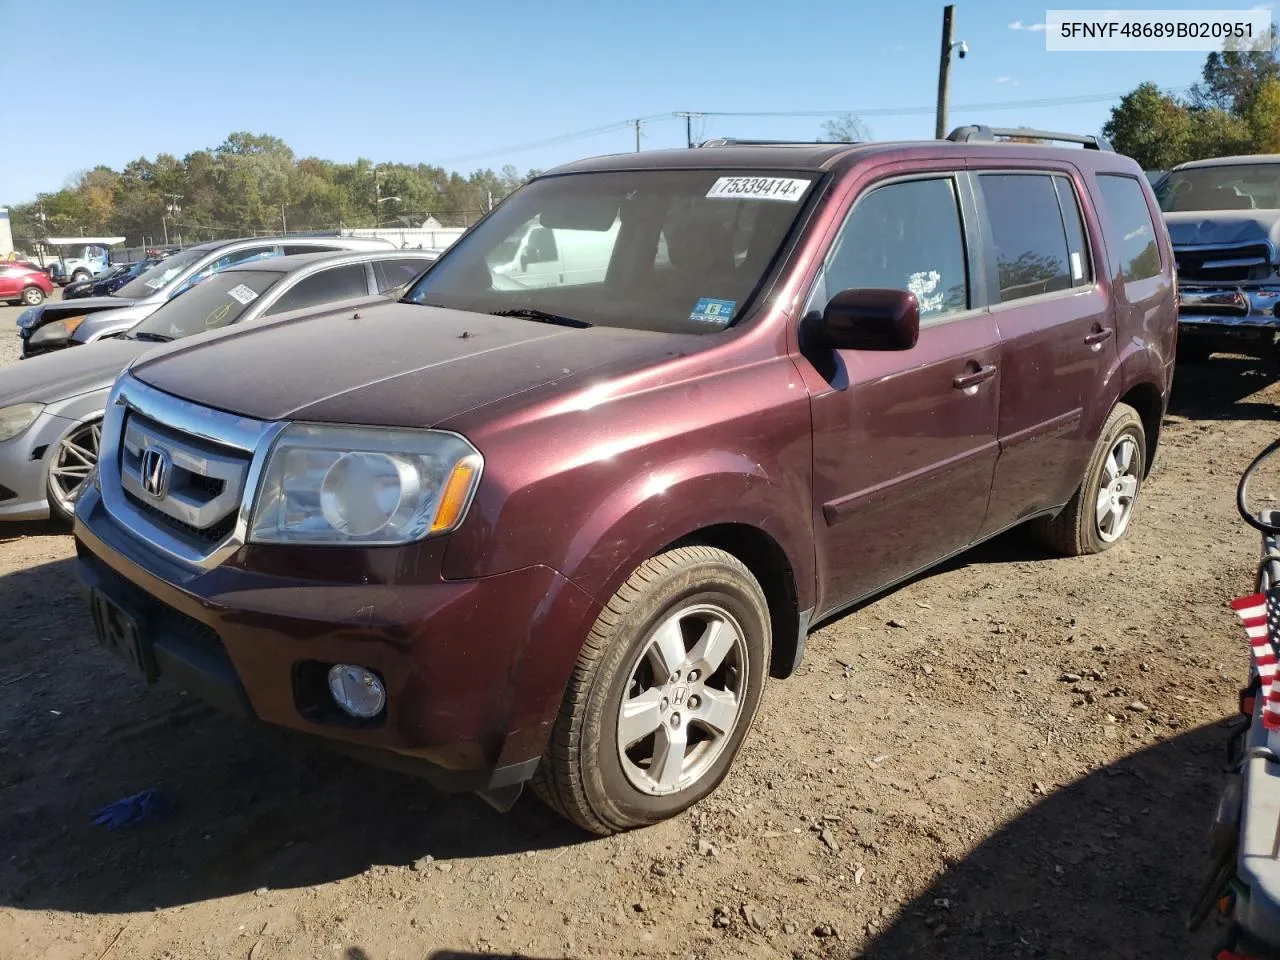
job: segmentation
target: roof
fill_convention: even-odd
[[[1250,164],[1280,164],[1280,154],[1259,154],[1257,155],[1241,155],[1203,159],[1192,161],[1177,166],[1172,169],[1176,171],[1196,168]]]
[[[1010,156],[1013,150],[1019,158],[1050,160],[1070,160],[1090,168],[1134,171],[1139,169],[1132,159],[1111,152],[1035,144],[982,141],[919,140],[854,143],[747,144],[635,152],[596,157],[565,164],[547,172],[552,175],[571,173],[660,169],[731,169],[780,170],[822,172],[846,167],[858,162],[897,155],[903,158],[952,157],[957,158],[997,158]]]
[[[241,271],[291,273],[315,265],[334,263],[361,262],[384,259],[420,259],[427,263],[435,259],[434,252],[414,249],[400,250],[388,247],[384,250],[348,250],[298,254],[258,259],[224,268],[218,273],[228,273]]]

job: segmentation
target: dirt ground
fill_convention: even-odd
[[[1256,540],[1233,515],[1234,482],[1249,458],[1276,435],[1277,371],[1261,362],[1224,358],[1180,376],[1156,473],[1143,491],[1131,539],[1099,558],[1048,559],[1011,534],[819,630],[796,678],[771,684],[744,753],[719,793],[673,823],[603,841],[578,834],[526,796],[505,816],[474,798],[443,796],[417,781],[360,766],[289,736],[221,715],[167,687],[145,688],[96,644],[73,581],[71,537],[46,526],[0,529],[0,958],[244,958],[649,957],[1205,958],[1215,931],[1186,935],[1182,918],[1207,863],[1207,822],[1222,780],[1224,721],[1247,670],[1247,649],[1227,601],[1249,587]],[[152,787],[173,803],[166,816],[116,832],[92,825],[99,806]],[[0,359],[13,358],[12,310],[0,310]]]

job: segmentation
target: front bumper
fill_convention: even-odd
[[[1179,322],[1181,331],[1194,334],[1208,333],[1246,336],[1265,334],[1280,328],[1280,285],[1263,288],[1250,288],[1235,286],[1216,287],[1179,285]]]
[[[449,581],[438,573],[443,547],[429,543],[340,556],[301,551],[248,546],[209,571],[187,567],[159,556],[109,516],[95,490],[81,498],[75,524],[79,572],[83,581],[135,616],[152,642],[159,675],[226,709],[321,738],[378,762],[417,773],[444,790],[494,791],[518,785],[531,776],[544,749],[582,639],[599,609],[593,600],[550,567],[536,566],[477,580]],[[378,672],[387,690],[387,710],[377,722],[361,725],[337,711],[312,681],[334,663],[355,663]],[[237,565],[248,557],[257,560],[254,571]]]
[[[75,425],[76,421],[51,414],[45,409],[24,432],[9,440],[0,443],[0,521],[21,521],[46,519],[50,514],[47,492],[47,475],[49,461],[55,454],[58,441]]]

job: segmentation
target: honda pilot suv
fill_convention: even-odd
[[[974,127],[932,142],[799,145],[728,144],[578,161],[531,180],[461,238],[396,302],[200,335],[146,354],[118,379],[108,399],[97,479],[76,507],[77,554],[100,640],[149,680],[164,679],[245,716],[307,733],[507,807],[528,781],[549,804],[589,831],[608,833],[664,820],[713,791],[740,750],[767,681],[795,671],[812,625],[1020,523],[1061,554],[1095,554],[1124,539],[1156,447],[1172,375],[1176,327],[1172,253],[1148,181],[1135,163],[1084,137],[1085,150],[996,140],[1000,132]],[[542,270],[571,250],[572,271]]]

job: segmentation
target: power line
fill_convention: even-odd
[[[823,119],[851,114],[860,117],[929,115],[936,112],[936,104],[918,106],[825,110],[756,111],[682,111],[617,121],[595,127],[499,148],[439,159],[434,162],[442,166],[548,147],[635,127],[637,123],[644,124],[686,118],[742,118]],[[951,111],[993,111],[1077,105],[1118,100],[1130,91],[1017,100],[975,102],[952,105]],[[1190,87],[1177,87],[1165,91],[1172,94],[1185,93]]]

